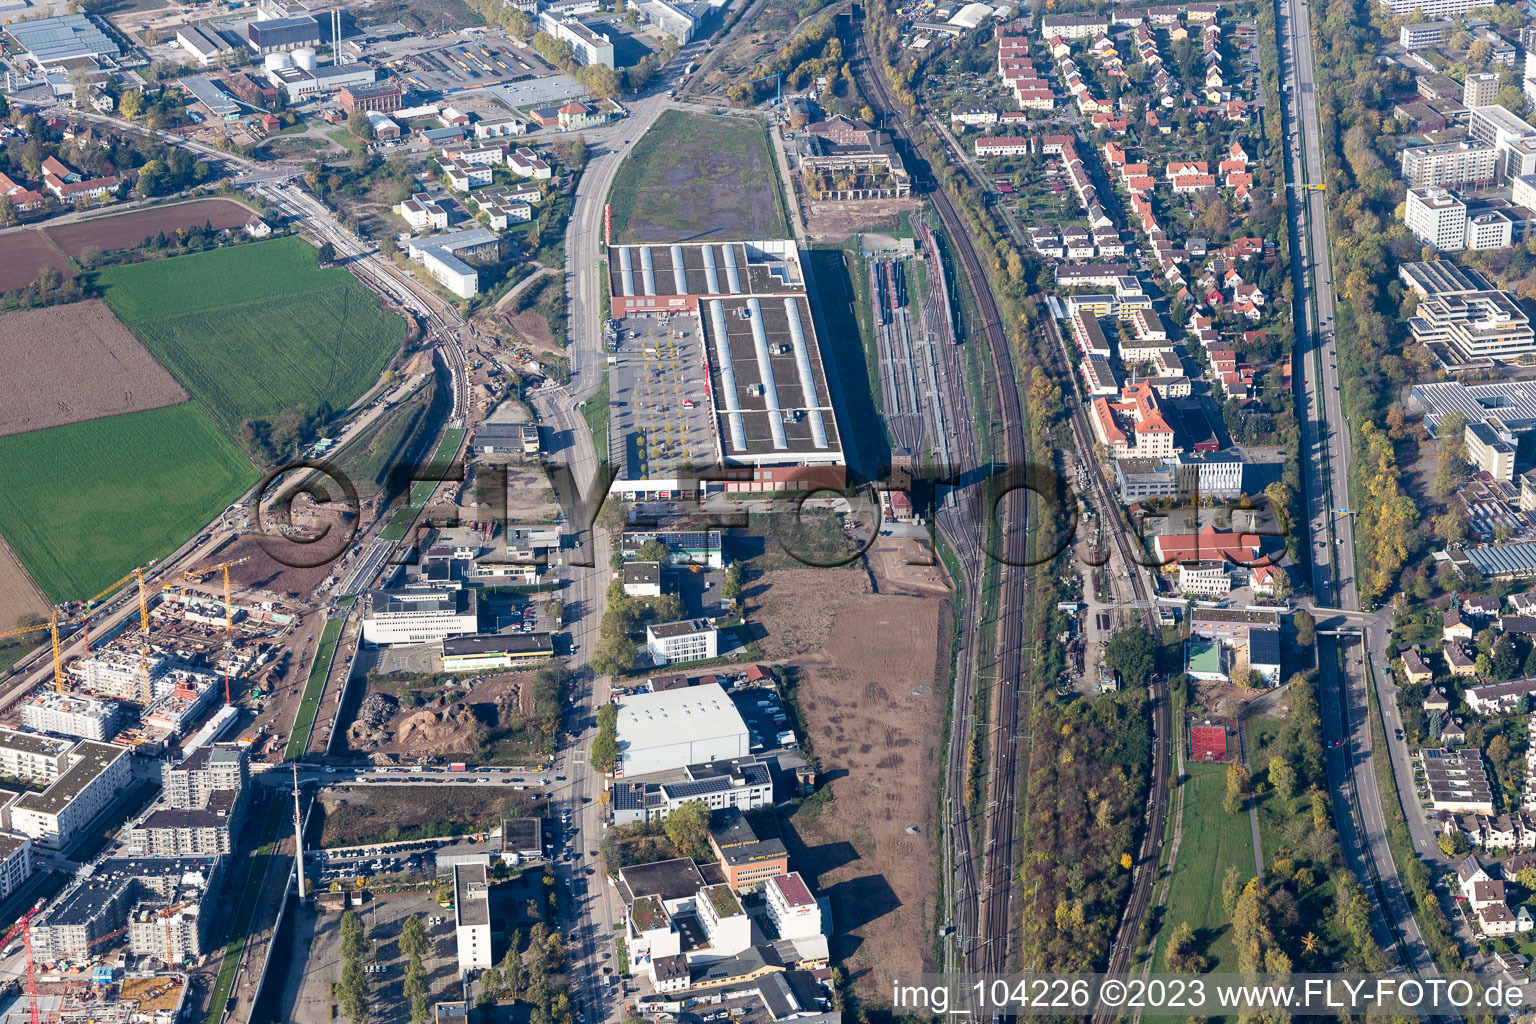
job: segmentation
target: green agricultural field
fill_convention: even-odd
[[[615,177],[609,196],[614,242],[637,243],[724,240],[783,239],[789,235],[778,168],[763,124],[751,118],[666,111],[632,148]]]
[[[313,248],[299,238],[288,238],[109,269],[94,279],[113,309],[189,392],[232,435],[245,420],[271,420],[293,407],[344,409],[373,386],[405,336],[405,320],[380,308],[377,297],[343,268],[319,269]]]
[[[1236,970],[1229,917],[1222,903],[1221,887],[1229,866],[1236,866],[1244,882],[1254,876],[1254,859],[1249,815],[1246,810],[1230,815],[1222,808],[1226,785],[1226,766],[1187,762],[1182,836],[1168,893],[1167,907],[1155,962],[1156,971],[1163,971],[1167,936],[1179,922],[1188,922],[1194,932],[1196,946],[1209,960],[1208,970]]]
[[[106,418],[0,438],[0,532],[52,602],[90,597],[134,568],[171,551],[206,524],[210,517],[240,496],[260,478],[255,468],[198,405],[188,404]]]

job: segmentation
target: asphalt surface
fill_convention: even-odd
[[[1348,503],[1349,427],[1342,414],[1334,330],[1335,305],[1327,236],[1327,192],[1303,187],[1324,183],[1309,14],[1306,0],[1278,0],[1276,7],[1283,77],[1289,91],[1284,97],[1287,197],[1298,311],[1299,413],[1314,592],[1319,602],[1348,610],[1359,610],[1352,516],[1338,512]],[[1330,789],[1345,860],[1373,897],[1373,931],[1383,948],[1396,952],[1406,968],[1430,976],[1436,972],[1403,889],[1387,843],[1382,797],[1376,785],[1361,640],[1319,635],[1320,691]]]

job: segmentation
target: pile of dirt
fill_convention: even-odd
[[[443,710],[424,709],[408,716],[399,726],[396,739],[401,745],[423,754],[445,751],[462,751],[472,745],[470,738],[476,722],[473,712],[464,704],[457,704]]]
[[[349,730],[349,742],[355,747],[375,747],[389,741],[391,733],[384,727],[399,710],[399,702],[393,696],[375,691],[368,693],[359,706],[356,719]]]

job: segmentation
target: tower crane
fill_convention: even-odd
[[[231,586],[229,569],[232,567],[244,564],[250,560],[249,556],[198,569],[188,569],[181,574],[181,580],[197,582],[216,572],[222,571],[223,577],[224,601],[226,617],[226,629],[229,635],[233,636]],[[163,589],[170,589],[173,583],[166,583]]]
[[[0,946],[8,945],[19,932],[23,941],[26,976],[26,989],[28,997],[31,1024],[40,1024],[36,985],[34,955],[32,939],[32,920],[44,905],[45,899],[39,899],[10,929],[0,941]]]
[[[153,690],[148,662],[149,649],[148,644],[141,646],[139,666],[137,674],[137,680],[140,685],[141,704],[147,709],[153,699]]]
[[[753,79],[749,80],[746,84],[750,86],[754,86],[759,83],[772,80],[775,84],[775,97],[773,103],[773,107],[780,107],[782,99],[782,72],[778,72],[770,75],[766,75]]]

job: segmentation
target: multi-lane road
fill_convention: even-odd
[[[1328,242],[1327,195],[1323,170],[1310,16],[1307,0],[1276,0],[1276,11],[1282,68],[1287,194],[1297,309],[1298,402],[1313,591],[1319,603],[1354,612],[1360,610],[1352,516],[1338,511],[1348,506],[1350,428],[1343,415],[1334,327],[1335,307]],[[1399,954],[1405,968],[1427,975],[1436,971],[1400,882],[1387,840],[1383,796],[1376,783],[1373,757],[1405,757],[1402,747],[1380,751],[1374,751],[1367,694],[1369,666],[1361,654],[1369,639],[1321,635],[1318,642],[1321,699],[1329,781],[1340,838],[1348,864],[1373,897],[1373,930],[1380,945]],[[1382,630],[1379,619],[1355,618],[1365,631]]]

